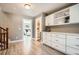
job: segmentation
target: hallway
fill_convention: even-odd
[[[25,46],[24,42],[10,43],[9,45],[9,49],[1,51],[0,50],[0,55],[63,55],[63,54],[53,49],[52,49],[45,45],[43,45],[38,41],[33,41],[31,45],[30,44],[28,48],[27,44],[28,45],[27,43]],[[30,47],[30,48],[29,49],[29,47]]]

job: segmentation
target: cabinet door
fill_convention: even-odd
[[[54,25],[54,14],[52,14],[46,17],[46,22],[45,22],[47,27],[48,26]]]
[[[53,25],[54,25],[54,14],[51,14],[49,22],[50,22],[50,26]]]
[[[43,32],[42,35],[42,39],[43,43],[46,43],[47,38],[46,33],[47,32]]]
[[[49,46],[51,46],[51,33],[49,32],[44,32],[43,35],[43,43]]]
[[[79,55],[79,49],[72,48],[67,46],[67,52],[65,53],[75,55]]]
[[[79,35],[78,34],[76,35],[72,34],[74,35],[67,35],[67,46],[68,46],[79,49]]]
[[[53,42],[60,44],[65,45],[65,39],[59,38],[55,38],[55,41]]]
[[[48,15],[45,19],[45,25],[48,26],[49,24],[49,20],[48,22],[49,17]]]
[[[47,35],[46,33],[47,37],[47,42],[50,47],[51,45],[52,41],[51,43],[52,37],[51,38],[51,33],[50,31]]]
[[[79,4],[77,4],[71,7],[70,8],[70,23],[79,23]]]
[[[59,33],[55,33],[55,37],[58,38],[60,38],[65,39],[66,38],[66,34],[65,33],[57,32]]]
[[[57,49],[58,51],[65,52],[66,50],[65,49],[65,45],[60,44],[53,42],[52,43],[51,47]]]

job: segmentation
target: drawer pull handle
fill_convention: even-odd
[[[78,46],[79,48],[79,45],[75,45]]]
[[[74,53],[77,55],[79,55],[79,53]]]
[[[78,39],[79,39],[79,38],[75,38]]]
[[[58,41],[57,39],[56,41]]]

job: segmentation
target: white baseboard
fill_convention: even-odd
[[[9,41],[9,43],[12,43],[23,42],[23,40],[17,40],[13,41]]]

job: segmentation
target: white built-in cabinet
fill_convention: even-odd
[[[68,24],[79,23],[79,4],[75,4],[77,5],[74,5],[65,9],[58,11],[47,16],[46,16],[45,20],[46,18],[46,23],[45,21],[46,26],[50,26],[63,25]],[[68,20],[68,18],[69,18],[69,19]]]
[[[50,25],[48,26],[54,25],[54,16],[53,18],[54,14],[52,14],[46,17],[45,25],[47,26]]]
[[[43,43],[49,46],[58,50],[62,52],[65,52],[65,37],[64,33],[60,33],[52,32],[43,32],[42,35],[42,39]],[[47,34],[47,35],[46,36],[46,34]],[[60,34],[62,35],[59,35]]]
[[[42,35],[42,39],[43,43],[53,48],[57,49],[57,50],[67,54],[70,54],[79,55],[79,34],[75,33],[76,34],[72,33],[68,33],[54,32],[43,32]],[[79,4],[75,4],[77,5],[74,5],[65,9],[59,11],[47,16],[46,19],[46,23],[45,21],[46,26],[51,26],[64,25],[69,24],[67,25],[74,24],[78,24],[79,22]]]
[[[68,54],[79,55],[79,34],[69,33],[55,32],[43,32],[42,34],[42,38],[43,44],[45,44],[57,50],[66,54]]]
[[[67,44],[66,42],[67,47],[66,45],[67,53],[70,54],[79,55],[79,34],[69,34],[68,32],[67,36],[67,40],[66,38]]]
[[[70,23],[79,23],[79,4],[77,4],[71,7],[70,8]]]

